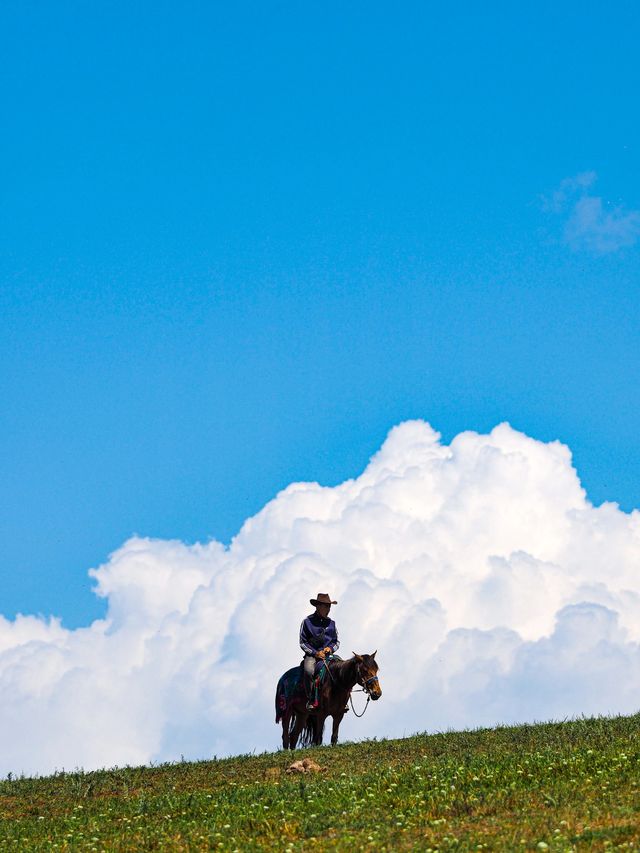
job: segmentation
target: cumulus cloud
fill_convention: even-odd
[[[607,254],[635,244],[640,236],[640,210],[627,210],[621,205],[613,205],[591,192],[598,176],[592,170],[564,180],[550,198],[545,200],[545,206],[548,211],[558,215],[563,223],[563,241],[575,251],[586,251],[598,254]]]
[[[273,719],[273,692],[280,673],[300,660],[297,638],[300,621],[311,609],[308,598],[327,590],[340,601],[334,611],[345,653],[378,651],[383,696],[361,720],[346,716],[341,737],[399,736],[417,731],[637,710],[640,700],[640,512],[624,513],[613,503],[594,508],[582,489],[567,447],[557,442],[541,443],[502,423],[486,436],[464,431],[447,446],[426,422],[414,421],[396,426],[361,475],[330,489],[314,483],[293,483],[246,523],[229,546],[133,538],[90,574],[108,604],[107,617],[79,630],[67,630],[57,620],[28,616],[0,620],[0,772],[34,772],[209,756],[277,748],[281,740]]]

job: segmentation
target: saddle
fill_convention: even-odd
[[[318,678],[322,681],[327,671],[324,661],[320,660],[315,661],[314,677]],[[343,660],[338,654],[332,654],[326,658],[329,662],[333,661],[337,661],[339,662]],[[304,658],[300,663],[300,673],[301,679],[303,674]]]

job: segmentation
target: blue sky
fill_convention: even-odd
[[[640,123],[638,116],[640,18],[633,3],[537,4],[525,10],[509,4],[347,4],[88,4],[5,3],[1,15],[3,131],[0,140],[0,508],[0,613],[53,612],[75,627],[103,612],[85,575],[133,533],[190,541],[232,537],[243,521],[289,482],[308,479],[330,484],[358,474],[391,427],[406,418],[425,418],[448,440],[463,429],[488,430],[502,419],[540,440],[560,439],[570,446],[583,483],[592,501],[615,500],[626,510],[640,505],[639,295]],[[580,219],[580,199],[589,201],[596,219]],[[598,178],[570,182],[593,171]]]

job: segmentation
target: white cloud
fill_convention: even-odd
[[[585,172],[574,177],[563,180],[559,187],[545,203],[547,210],[561,217],[563,224],[563,241],[575,251],[586,251],[598,254],[607,254],[635,244],[640,236],[640,210],[627,210],[621,205],[613,205],[590,192],[597,178],[596,172]]]
[[[487,436],[465,431],[446,446],[429,424],[415,420],[395,427],[361,476],[331,489],[307,482],[290,485],[245,525],[228,549],[216,542],[189,546],[179,542],[132,538],[91,574],[108,604],[107,617],[83,629],[67,630],[57,621],[28,616],[0,622],[0,772],[47,772],[57,768],[94,767],[278,748],[281,736],[273,721],[273,694],[278,675],[300,659],[296,635],[312,594],[327,590],[340,601],[334,609],[345,653],[378,650],[383,697],[361,720],[345,717],[341,737],[396,736],[420,730],[561,717],[585,713],[635,711],[640,697],[640,512],[624,513],[613,503],[594,508],[587,500],[565,445],[540,443],[502,423]]]

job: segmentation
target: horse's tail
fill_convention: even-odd
[[[300,747],[306,747],[310,746],[317,742],[322,742],[322,737],[324,730],[324,720],[321,725],[319,719],[313,715],[308,715],[305,724],[300,735]],[[295,726],[295,714],[294,712],[290,725],[290,734]]]

